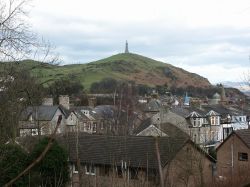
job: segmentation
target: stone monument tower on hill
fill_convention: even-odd
[[[125,52],[125,53],[129,53],[128,47],[128,43],[126,39]]]

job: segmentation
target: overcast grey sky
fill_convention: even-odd
[[[165,62],[192,72],[197,73],[209,79],[210,83],[215,83],[225,81],[239,81],[243,79],[243,75],[249,68],[250,40],[250,0],[129,0],[34,0],[32,3],[33,7],[30,12],[30,21],[33,26],[33,30],[38,33],[53,44],[63,60],[63,64],[76,63],[84,63],[93,61],[113,55],[124,51],[125,39],[129,41],[129,51]]]

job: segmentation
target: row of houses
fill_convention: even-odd
[[[174,186],[178,187],[187,186],[244,186],[250,182],[249,172],[250,166],[249,156],[250,152],[250,129],[245,129],[233,131],[216,149],[217,155],[217,161],[213,158],[197,145],[182,131],[174,126],[168,124],[167,132],[164,137],[142,136],[122,136],[96,135],[80,132],[73,132],[66,134],[58,134],[57,141],[68,150],[69,156],[69,163],[71,180],[68,186],[76,187],[80,185],[89,186],[161,186],[163,178],[163,186]],[[25,145],[25,139],[27,145],[38,140],[37,136],[27,136],[21,138],[19,145]],[[78,166],[78,158],[80,162]]]
[[[19,123],[19,136],[45,134],[50,134],[55,127],[58,115],[62,115],[62,121],[60,126],[58,129],[58,133],[65,133],[78,131],[93,134],[134,135],[139,134],[138,129],[144,132],[148,131],[147,134],[151,136],[160,136],[159,133],[154,134],[152,130],[159,132],[163,131],[160,135],[164,135],[164,126],[165,122],[174,125],[189,135],[194,142],[202,146],[215,146],[215,144],[221,142],[234,130],[243,129],[247,129],[249,125],[249,111],[243,109],[232,105],[226,106],[221,104],[211,105],[201,105],[197,107],[173,105],[167,106],[161,100],[153,99],[147,103],[138,104],[139,109],[129,114],[126,111],[111,105],[102,105],[94,107],[86,106],[70,107],[69,102],[69,98],[66,96],[60,96],[59,101],[59,105],[53,105],[52,102],[46,102],[40,106],[29,107],[23,111]]]
[[[70,186],[79,186],[81,178],[85,186],[115,186],[159,186],[163,183],[170,186],[209,186],[217,180],[219,175],[225,180],[225,175],[218,172],[220,167],[215,161],[206,151],[211,147],[215,147],[229,137],[231,133],[235,130],[248,128],[248,112],[235,106],[227,106],[220,104],[201,105],[198,107],[192,107],[188,105],[167,105],[162,101],[156,98],[149,101],[140,103],[137,109],[128,115],[124,109],[118,109],[115,106],[105,105],[90,107],[83,106],[79,107],[70,106],[68,97],[62,95],[59,99],[59,105],[53,105],[51,101],[47,99],[45,103],[41,106],[29,107],[23,112],[19,122],[19,132],[21,137],[29,135],[46,135],[51,133],[54,129],[56,125],[58,117],[62,115],[62,120],[57,132],[59,136],[59,141],[68,149],[69,155],[69,165],[71,169],[71,181]],[[76,158],[80,158],[80,169],[77,164]],[[79,179],[79,173],[83,174]]]
[[[34,135],[42,135],[51,134],[55,127],[57,122],[58,116],[62,116],[62,120],[60,125],[56,133],[65,133],[78,131],[83,132],[94,134],[96,133],[101,134],[108,134],[114,132],[114,126],[111,124],[114,124],[114,108],[111,106],[105,105],[94,107],[85,106],[77,107],[69,107],[69,100],[68,96],[60,96],[59,101],[59,105],[53,105],[52,102],[46,102],[39,106],[31,106],[26,108],[22,113],[19,122],[19,136]],[[48,99],[45,100],[48,101]]]
[[[183,133],[175,137],[169,132],[168,136],[164,137],[140,136],[124,136],[102,135],[90,134],[82,132],[71,132],[66,134],[57,134],[56,138],[58,143],[66,149],[69,155],[68,161],[70,170],[70,176],[71,180],[67,186],[72,187],[84,186],[89,187],[93,186],[102,187],[107,187],[112,186],[117,187],[128,186],[132,187],[145,186],[171,186],[175,187],[194,186],[211,186],[215,172],[215,160],[198,146]],[[33,150],[31,145],[38,141],[38,136],[27,136],[18,138],[18,144]]]
[[[166,106],[162,105],[160,101],[155,99],[146,104],[146,108],[145,112],[148,119],[144,120],[139,128],[141,130],[152,136],[159,136],[159,132],[164,135],[164,123],[169,123],[174,125],[179,128],[190,136],[194,142],[204,147],[214,146],[218,143],[222,142],[233,130],[248,129],[249,125],[249,110],[244,109],[235,105],[230,105],[216,104],[210,105],[206,104],[200,105],[196,107],[193,106],[177,105]],[[137,129],[134,133],[138,133]],[[158,132],[155,134],[152,132]]]

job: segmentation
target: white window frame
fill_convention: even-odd
[[[90,131],[91,129],[91,125],[88,121],[87,123],[87,131]]]
[[[38,129],[31,129],[31,135],[33,136],[38,135]],[[33,132],[34,132],[34,133],[33,134]]]
[[[219,120],[218,116],[212,116],[210,117],[211,125],[218,125],[219,124]]]
[[[87,124],[85,121],[83,124],[83,131],[86,132],[88,131]]]
[[[97,123],[93,123],[92,126],[92,131],[93,133],[97,132]]]
[[[104,124],[105,123],[101,122],[101,130],[105,129],[104,128]]]
[[[75,164],[73,164],[72,167],[72,171],[74,174],[78,173],[78,170]]]
[[[200,127],[201,125],[201,119],[199,118],[192,118],[194,128],[195,127]]]
[[[85,174],[88,175],[96,175],[96,170],[95,166],[91,164],[87,164],[86,166],[85,164]]]
[[[203,120],[203,124],[208,124],[208,120],[205,118],[203,118],[202,122]]]

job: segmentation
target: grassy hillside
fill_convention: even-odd
[[[188,72],[180,68],[142,56],[136,54],[128,53],[122,53],[97,61],[85,64],[77,64],[60,66],[48,64],[42,64],[38,62],[28,60],[18,63],[23,67],[27,67],[31,70],[33,75],[37,77],[42,81],[52,80],[69,77],[69,78],[78,80],[88,89],[93,82],[96,82],[108,77],[113,78],[119,80],[130,80],[134,81],[139,84],[145,84],[151,86],[168,84],[169,86],[174,85],[179,87],[183,87],[191,85],[197,87],[207,87],[211,86],[208,80],[196,74]]]

